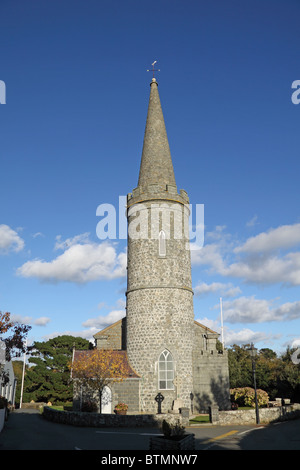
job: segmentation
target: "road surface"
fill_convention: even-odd
[[[45,420],[38,411],[21,409],[10,414],[3,430],[0,434],[0,450],[92,450],[105,451],[124,450],[128,451],[137,450],[148,451],[150,435],[160,434],[160,430],[155,428],[92,428],[78,427],[50,422]],[[300,419],[297,420],[264,426],[219,426],[206,424],[195,427],[187,427],[185,431],[195,433],[196,451],[224,450],[300,450]]]

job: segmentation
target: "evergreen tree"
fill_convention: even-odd
[[[49,402],[54,403],[72,401],[73,393],[72,383],[70,380],[70,371],[68,365],[72,357],[74,347],[82,350],[91,349],[92,345],[89,341],[79,337],[75,337],[67,335],[63,335],[51,339],[45,342],[36,342],[34,343],[32,352],[28,362],[34,365],[26,371],[24,386],[24,402],[29,402],[33,400],[37,402]]]
[[[23,368],[23,364],[24,366],[23,360],[14,360],[12,361],[13,369],[14,373],[17,380],[16,390],[15,399],[15,403],[18,404],[20,403],[21,388],[22,382]],[[25,371],[29,370],[28,369],[28,364],[25,364]]]
[[[228,351],[229,374],[230,386],[231,388],[244,387],[250,387],[253,385],[252,374],[252,363],[250,358],[249,353],[246,349],[246,346],[241,347],[235,344]]]

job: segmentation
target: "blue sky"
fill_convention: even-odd
[[[6,85],[6,104],[0,106],[1,169],[0,208],[0,310],[12,312],[13,318],[32,325],[29,341],[42,340],[61,334],[70,334],[90,338],[98,331],[124,315],[126,280],[126,240],[99,240],[96,233],[98,206],[105,203],[114,205],[118,214],[119,196],[126,196],[137,184],[151,80],[151,63],[157,59],[159,89],[178,187],[188,192],[192,206],[204,204],[204,247],[192,253],[195,319],[220,332],[220,296],[223,304],[224,338],[227,345],[254,342],[258,348],[268,347],[279,352],[300,343],[300,271],[299,140],[300,106],[292,102],[292,82],[300,80],[299,51],[300,33],[299,24],[300,4],[295,0],[224,1],[144,0],[97,0],[1,1],[0,5],[1,27],[0,33],[1,55],[0,78]]]

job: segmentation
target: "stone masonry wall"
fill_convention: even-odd
[[[219,409],[224,410],[230,409],[230,392],[228,360],[228,354],[226,350],[222,351],[217,351],[217,341],[219,334],[215,332],[195,321],[194,324],[194,343],[193,352],[194,398],[193,397],[194,412],[207,412],[209,407],[214,404],[218,405]]]
[[[132,345],[128,351],[128,357],[135,370],[141,375],[140,391],[141,395],[141,410],[150,411],[157,411],[157,404],[154,399],[159,390],[158,385],[158,360],[161,353],[166,349],[171,352],[175,366],[175,376],[180,377],[181,385],[178,394],[184,401],[186,406],[190,406],[190,394],[193,388],[192,379],[192,341],[190,341],[193,331],[191,327],[193,316],[191,293],[186,291],[180,292],[176,289],[144,289],[146,290],[135,291],[129,294],[127,300],[128,309],[130,309],[132,317],[130,323],[128,317],[127,342]],[[162,406],[167,410],[171,409],[173,400],[177,398],[177,393],[175,389],[171,391],[167,390],[161,391],[165,398]]]
[[[142,230],[139,239],[136,235],[128,237],[127,314],[127,351],[129,360],[132,366],[141,377],[140,392],[140,410],[152,412],[157,410],[156,396],[159,391],[165,396],[163,405],[166,410],[172,408],[173,399],[180,398],[186,407],[190,407],[190,394],[193,388],[192,374],[193,324],[194,323],[193,296],[191,280],[191,265],[188,238],[185,237],[184,226],[181,222],[186,210],[186,200],[183,196],[166,191],[161,194],[159,189],[155,196],[149,191],[136,195],[128,200],[131,205],[142,200],[142,206],[138,205],[139,212],[128,211],[128,223],[130,228],[132,222],[136,223],[135,216],[140,218],[141,226],[135,225],[136,229]],[[178,384],[172,390],[158,390],[158,361],[160,354],[166,349],[172,354],[175,365],[175,376]],[[155,234],[157,235],[162,228],[166,235],[166,252],[164,256],[159,255],[159,240],[152,236],[152,228],[156,224]],[[160,211],[153,216],[152,207],[154,203],[159,205]]]
[[[100,349],[117,349],[122,350],[126,349],[126,326],[125,328],[126,319],[124,318],[117,322],[101,331],[94,336],[96,343],[96,347]]]
[[[206,351],[202,350],[200,354],[194,352],[193,366],[194,384],[194,397],[193,402],[194,408],[194,412],[207,412],[210,406],[216,403],[221,410],[228,410],[230,407],[229,380],[228,362],[227,353],[225,350],[223,354],[215,350]]]
[[[131,378],[129,379],[125,379],[122,381],[109,384],[112,392],[112,399],[111,408],[113,413],[114,408],[117,403],[122,402],[128,405],[128,412],[139,412],[139,395],[140,379],[136,378]],[[99,398],[98,393],[89,391],[85,388],[81,388],[75,379],[74,381],[73,406],[73,410],[80,411],[80,404],[91,399],[96,402],[99,407]]]
[[[263,424],[279,421],[287,421],[285,420],[300,418],[300,404],[294,404],[292,405],[287,405],[282,407],[264,408],[259,408],[259,412],[260,422]],[[220,411],[218,414],[218,419],[213,423],[220,425],[235,425],[256,424],[256,419],[255,408],[250,410],[242,410]]]
[[[82,412],[70,411],[71,412],[56,410],[50,407],[44,407],[43,413],[43,417],[50,421],[70,425],[86,427],[146,427],[151,426],[156,427],[160,427],[164,419],[171,424],[176,424],[178,423],[184,426],[188,425],[188,419],[179,414],[175,415],[171,414],[130,414],[124,415],[106,414]]]

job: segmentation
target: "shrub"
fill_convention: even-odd
[[[81,411],[88,412],[96,412],[98,409],[97,403],[94,401],[91,400],[83,402],[82,406]]]
[[[115,410],[120,410],[127,411],[128,409],[128,405],[124,403],[119,403],[115,406]]]
[[[250,406],[255,407],[255,392],[253,388],[249,387],[243,387],[239,388],[235,388],[230,390],[231,400],[240,406]],[[260,389],[257,389],[257,396],[258,406],[260,407],[268,405],[269,399],[268,393]]]
[[[2,409],[7,408],[8,404],[8,402],[6,398],[2,396],[0,396],[0,409]]]
[[[163,433],[166,438],[177,437],[183,436],[185,432],[185,430],[184,426],[180,425],[179,423],[175,424],[170,424],[165,420],[163,420],[162,425],[162,429]]]

